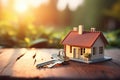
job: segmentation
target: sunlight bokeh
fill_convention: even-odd
[[[27,10],[29,6],[27,1],[25,0],[15,0],[14,7],[14,9],[18,12],[22,13],[26,11]]]
[[[31,6],[35,8],[38,7],[43,4],[48,4],[49,2],[49,0],[15,0],[14,2],[14,6],[13,6],[15,10],[16,11],[22,13],[29,9],[30,7]],[[67,6],[71,9],[69,10],[75,11],[79,6],[83,5],[84,1],[85,0],[58,0],[57,7],[58,10],[63,11]],[[3,5],[7,5],[8,4],[8,0],[1,0],[3,4]]]
[[[63,10],[67,7],[67,4],[70,9],[71,10],[73,11],[77,9],[78,7],[79,6],[83,4],[84,0],[58,0],[58,2],[57,6],[58,10],[62,11]]]
[[[76,11],[77,7],[83,4],[84,0],[58,0],[58,2],[57,6],[58,10],[64,10],[66,8],[67,4],[69,8],[74,11],[75,9]],[[50,1],[48,0],[39,0],[33,1],[35,0],[29,0],[31,6],[32,4],[33,7],[37,7],[41,5],[42,4],[46,4]]]
[[[8,0],[1,0],[3,6],[6,6],[8,2]]]
[[[48,0],[34,0],[36,1],[32,0],[27,1],[29,0],[15,0],[14,5],[15,12],[16,11],[20,13],[22,13],[26,11],[30,8],[30,6],[34,7],[38,7],[42,4],[46,4],[50,1]]]
[[[50,1],[48,0],[29,0],[29,4],[34,7],[38,7],[42,4],[46,4]]]

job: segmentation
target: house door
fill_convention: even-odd
[[[78,52],[78,58],[82,57],[81,56],[81,49],[79,49]]]
[[[76,49],[74,47],[73,52],[73,58],[76,58]]]

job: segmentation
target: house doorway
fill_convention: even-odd
[[[73,58],[76,58],[76,49],[74,47],[73,52]]]
[[[78,49],[78,58],[81,58],[81,49]]]

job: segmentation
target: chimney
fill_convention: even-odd
[[[91,32],[95,32],[96,30],[96,28],[91,28]]]
[[[79,25],[78,34],[82,34],[83,32],[83,26],[81,25]]]
[[[73,27],[73,31],[77,31],[77,27]]]

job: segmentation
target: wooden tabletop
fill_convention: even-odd
[[[4,49],[0,49],[0,80],[6,79],[11,80],[18,79],[22,80],[31,79],[89,79],[87,80],[94,79],[120,79],[120,49],[111,49],[105,50],[105,55],[113,58],[111,59],[113,60],[98,63],[90,64],[81,63],[79,62],[69,61],[69,63],[65,65],[61,65],[53,68],[43,68],[37,69],[36,66],[38,64],[46,61],[51,60],[51,55],[53,54],[57,54],[59,49],[33,49],[20,48],[16,49],[10,48],[11,49],[6,48]]]

